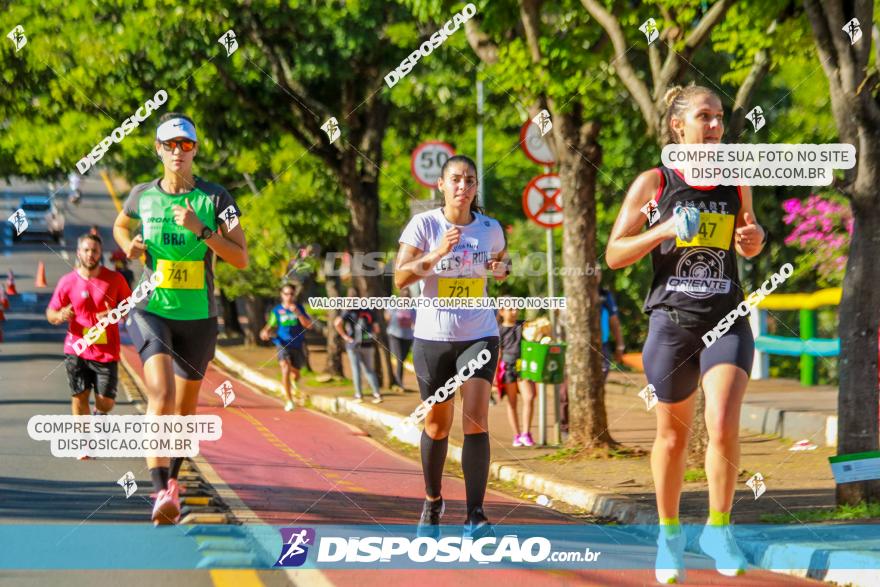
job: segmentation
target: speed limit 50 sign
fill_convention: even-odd
[[[455,154],[454,150],[449,144],[439,141],[427,141],[422,143],[413,151],[411,159],[411,171],[416,180],[426,187],[435,188],[440,177],[440,171],[445,161]]]

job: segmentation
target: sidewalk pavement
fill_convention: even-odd
[[[640,456],[624,455],[598,459],[577,454],[574,449],[557,446],[512,448],[512,429],[508,421],[505,401],[490,407],[489,422],[492,458],[490,474],[499,480],[516,483],[524,492],[566,502],[591,514],[629,524],[653,524],[657,522],[649,459],[655,429],[654,414],[645,410],[644,401],[637,395],[646,383],[642,373],[613,372],[606,386],[606,404],[610,434],[627,448],[642,449]],[[760,523],[762,514],[784,514],[797,523],[799,512],[834,507],[834,482],[827,459],[835,450],[824,446],[837,391],[832,388],[805,389],[787,380],[751,381],[743,411],[741,435],[742,454],[733,514],[737,524]],[[329,413],[346,413],[389,430],[394,428],[420,404],[418,393],[383,393],[385,400],[381,405],[354,402],[350,381],[320,385],[311,377],[304,377],[299,386],[314,408]],[[281,397],[282,389],[273,347],[247,347],[221,342],[214,361],[271,394]],[[681,502],[682,523],[703,523],[708,511],[707,485],[695,470],[693,480],[686,481]],[[460,462],[462,438],[461,417],[457,416],[450,435],[449,458]],[[744,483],[755,473],[763,474],[767,490],[758,500]],[[326,359],[322,346],[309,346],[311,367],[320,374]],[[803,437],[820,446],[814,450],[794,452],[788,449]],[[413,372],[405,371],[405,386],[409,391],[418,389]],[[536,400],[534,420],[530,431],[537,442],[538,409]],[[548,422],[554,422],[553,401],[548,397]],[[780,439],[779,432],[792,436]],[[547,442],[554,437],[550,428]],[[350,368],[344,359],[345,372]]]

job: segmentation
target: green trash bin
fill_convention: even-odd
[[[555,343],[544,344],[522,340],[521,345],[520,376],[524,379],[539,383],[561,384],[564,380],[565,355],[566,343]]]

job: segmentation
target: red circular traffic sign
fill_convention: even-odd
[[[520,139],[520,145],[527,157],[534,162],[540,165],[549,166],[555,165],[556,161],[555,156],[549,142],[546,137],[541,135],[540,127],[531,120],[527,120],[521,128]]]
[[[411,173],[417,181],[428,188],[436,188],[442,166],[446,160],[455,154],[453,147],[443,141],[426,141],[417,146],[411,157]]]
[[[529,181],[523,193],[522,206],[527,217],[540,226],[547,228],[554,228],[563,224],[561,193],[561,180],[558,174],[542,174]]]

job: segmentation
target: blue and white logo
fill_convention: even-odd
[[[308,547],[315,544],[315,530],[312,528],[306,528],[292,527],[292,528],[279,528],[282,539],[282,546],[279,558],[274,565],[276,567],[298,567],[304,564],[308,555]]]

